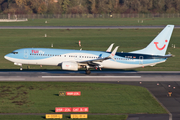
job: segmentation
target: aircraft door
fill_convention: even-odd
[[[24,58],[28,58],[28,50],[24,50]]]
[[[139,64],[142,65],[143,63],[143,56],[139,56]]]

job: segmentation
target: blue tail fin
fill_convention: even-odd
[[[168,47],[169,42],[174,28],[174,25],[167,25],[154,39],[146,48],[139,50],[131,52],[129,53],[134,53],[145,54],[156,55],[160,55],[164,56]]]

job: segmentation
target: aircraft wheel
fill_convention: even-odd
[[[88,75],[92,72],[90,70],[86,70],[86,74]]]

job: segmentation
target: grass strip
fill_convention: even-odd
[[[0,22],[0,26],[157,26],[162,25],[164,26],[168,24],[179,25],[180,25],[179,18],[103,18],[105,19],[101,18],[62,18],[58,19],[28,19],[28,21],[26,22]],[[47,21],[47,23],[44,22]]]
[[[167,113],[165,109],[158,103],[148,91],[148,90],[142,87],[137,86],[123,85],[116,84],[94,83],[87,83],[65,82],[0,82],[0,113],[55,113],[55,107],[89,107],[89,113],[96,113],[119,114],[134,114],[139,113],[146,114],[144,113],[151,114],[160,114]],[[82,96],[59,96],[59,91],[81,91]]]

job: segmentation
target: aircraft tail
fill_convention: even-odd
[[[145,54],[156,55],[160,55],[164,56],[168,47],[169,42],[174,28],[174,25],[167,25],[154,39],[146,48],[139,50],[131,52],[129,53],[134,53]]]

